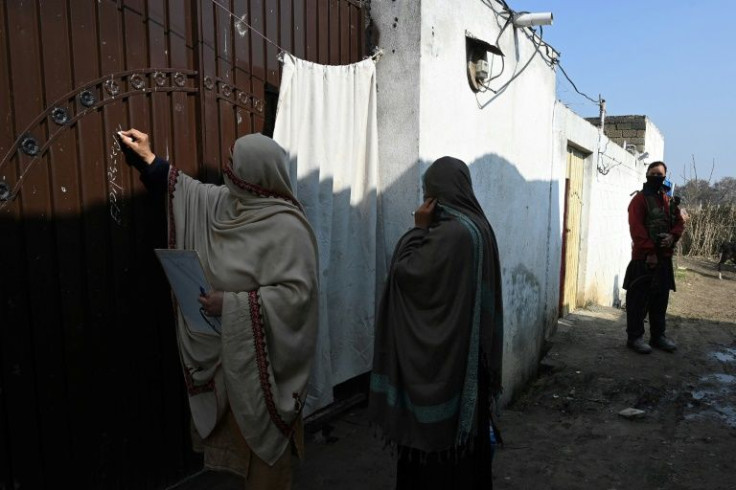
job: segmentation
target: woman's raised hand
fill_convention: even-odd
[[[437,198],[427,198],[417,209],[414,213],[415,226],[419,228],[428,229],[434,218],[434,213],[437,202]]]
[[[123,143],[135,152],[146,164],[150,165],[155,160],[155,155],[151,149],[149,135],[136,129],[132,128],[131,129],[118,132],[118,134]]]

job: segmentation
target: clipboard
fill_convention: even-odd
[[[208,291],[212,289],[206,277],[197,252],[193,250],[165,249],[153,249],[163,268],[176,299],[180,310],[190,330],[195,333],[214,335],[220,335],[221,325],[219,317],[205,316],[197,299],[203,291]]]

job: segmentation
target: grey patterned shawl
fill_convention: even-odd
[[[197,250],[213,289],[224,291],[221,336],[200,334],[189,329],[181,314],[178,315],[178,339],[194,424],[201,437],[207,437],[221,420],[229,404],[248,446],[268,464],[273,464],[287,449],[302,407],[314,352],[317,330],[317,248],[315,236],[291,190],[288,174],[288,156],[278,144],[266,136],[253,134],[238,138],[233,149],[232,164],[225,168],[225,186],[204,184],[170,167],[169,186],[170,247]]]

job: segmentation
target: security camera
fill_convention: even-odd
[[[541,25],[551,25],[553,21],[553,14],[550,12],[535,13],[523,12],[515,13],[514,12],[512,21],[515,27],[527,27]]]

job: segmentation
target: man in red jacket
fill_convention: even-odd
[[[628,347],[639,353],[646,354],[652,352],[652,347],[671,352],[675,351],[677,347],[673,341],[665,336],[666,323],[665,318],[670,290],[676,291],[672,261],[673,247],[684,231],[684,222],[677,206],[670,206],[670,199],[663,186],[667,170],[666,164],[660,160],[649,164],[646,175],[647,181],[631,201],[628,208],[628,215],[632,245],[632,259],[627,268],[623,286],[627,290],[626,299]],[[648,311],[650,330],[650,343],[644,340],[644,321]]]

